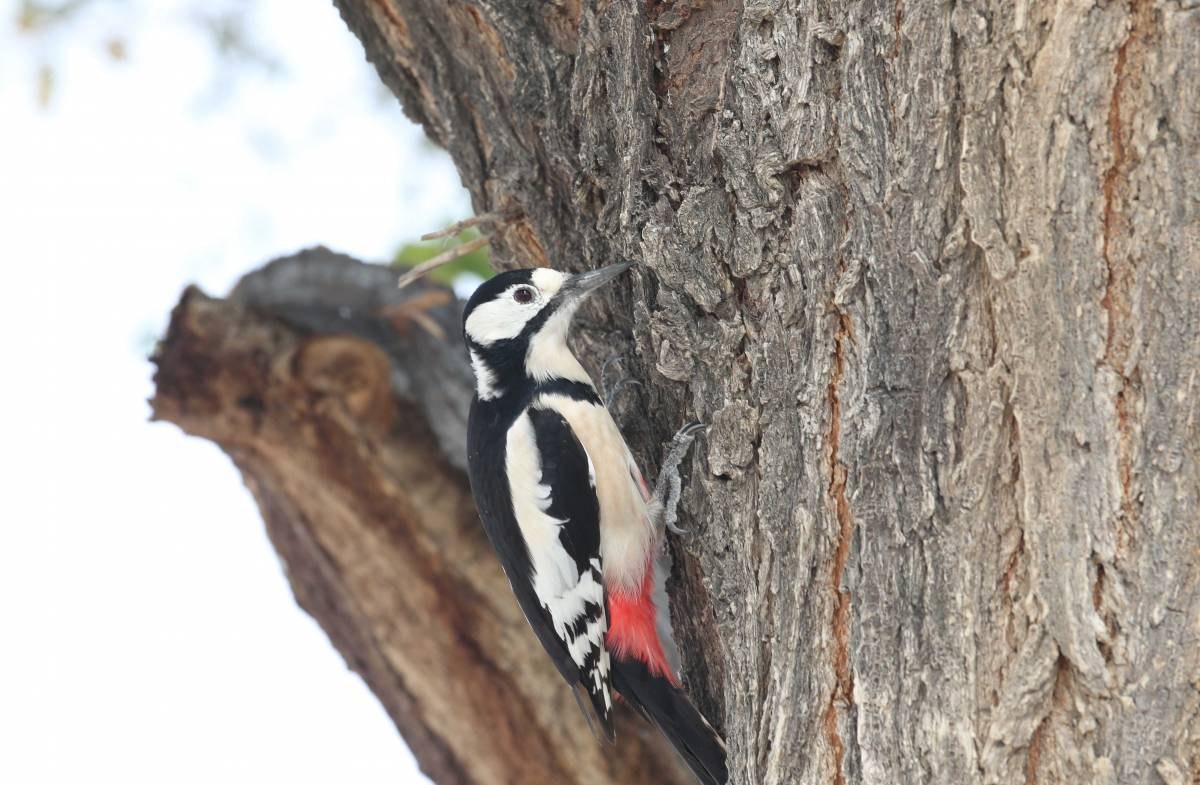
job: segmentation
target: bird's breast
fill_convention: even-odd
[[[633,593],[639,590],[652,554],[657,544],[657,535],[649,519],[641,475],[619,430],[606,408],[591,402],[553,394],[543,394],[536,404],[559,412],[571,427],[587,453],[592,465],[595,487],[600,509],[601,552],[605,584],[610,591],[615,589]]]

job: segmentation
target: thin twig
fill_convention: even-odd
[[[399,278],[396,288],[404,288],[431,271],[452,262],[460,257],[482,248],[488,244],[490,238],[486,236],[481,236],[460,245],[455,246],[440,254],[420,264],[408,271]]]
[[[386,306],[380,312],[383,317],[389,321],[396,330],[402,333],[406,332],[410,323],[415,323],[435,338],[442,339],[446,338],[446,332],[430,317],[428,310],[450,303],[454,296],[448,291],[440,289],[432,289],[411,298],[403,302]]]
[[[455,236],[463,230],[477,225],[503,222],[511,219],[514,215],[508,211],[498,211],[479,214],[457,222],[443,229],[422,235],[420,239],[426,241]]]

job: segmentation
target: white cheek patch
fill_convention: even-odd
[[[467,334],[480,345],[487,346],[498,341],[513,338],[520,334],[526,323],[540,311],[543,302],[542,298],[535,298],[531,303],[521,304],[512,299],[512,288],[497,298],[477,307],[466,320],[465,327]]]

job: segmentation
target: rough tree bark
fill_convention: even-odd
[[[660,440],[688,418],[712,424],[689,470],[682,519],[694,536],[675,542],[674,605],[692,694],[728,737],[734,783],[1200,783],[1200,436],[1197,432],[1200,314],[1200,8],[1193,0],[1107,2],[730,0],[521,2],[516,0],[335,0],[382,77],[433,139],[451,152],[478,209],[516,213],[493,237],[500,264],[589,268],[627,257],[639,267],[613,298],[582,315],[580,350],[594,365],[615,352],[645,385],[623,396],[618,415],[638,454],[651,467]]]
[[[497,238],[504,262],[585,268],[628,257],[640,263],[631,287],[586,330],[593,359],[618,345],[648,387],[623,424],[646,458],[667,431],[690,417],[712,423],[685,500],[695,538],[678,544],[677,614],[686,630],[692,687],[729,736],[736,782],[1181,782],[1200,777],[1200,555],[1197,376],[1200,362],[1200,7],[1178,0],[1117,2],[698,0],[593,3],[414,0],[337,0],[345,18],[406,108],[454,157],[479,209],[519,209],[524,217]]]

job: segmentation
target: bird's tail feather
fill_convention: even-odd
[[[613,684],[624,698],[659,728],[703,785],[725,785],[728,778],[724,743],[683,692],[664,677],[655,675],[640,660],[622,658],[613,660]]]

